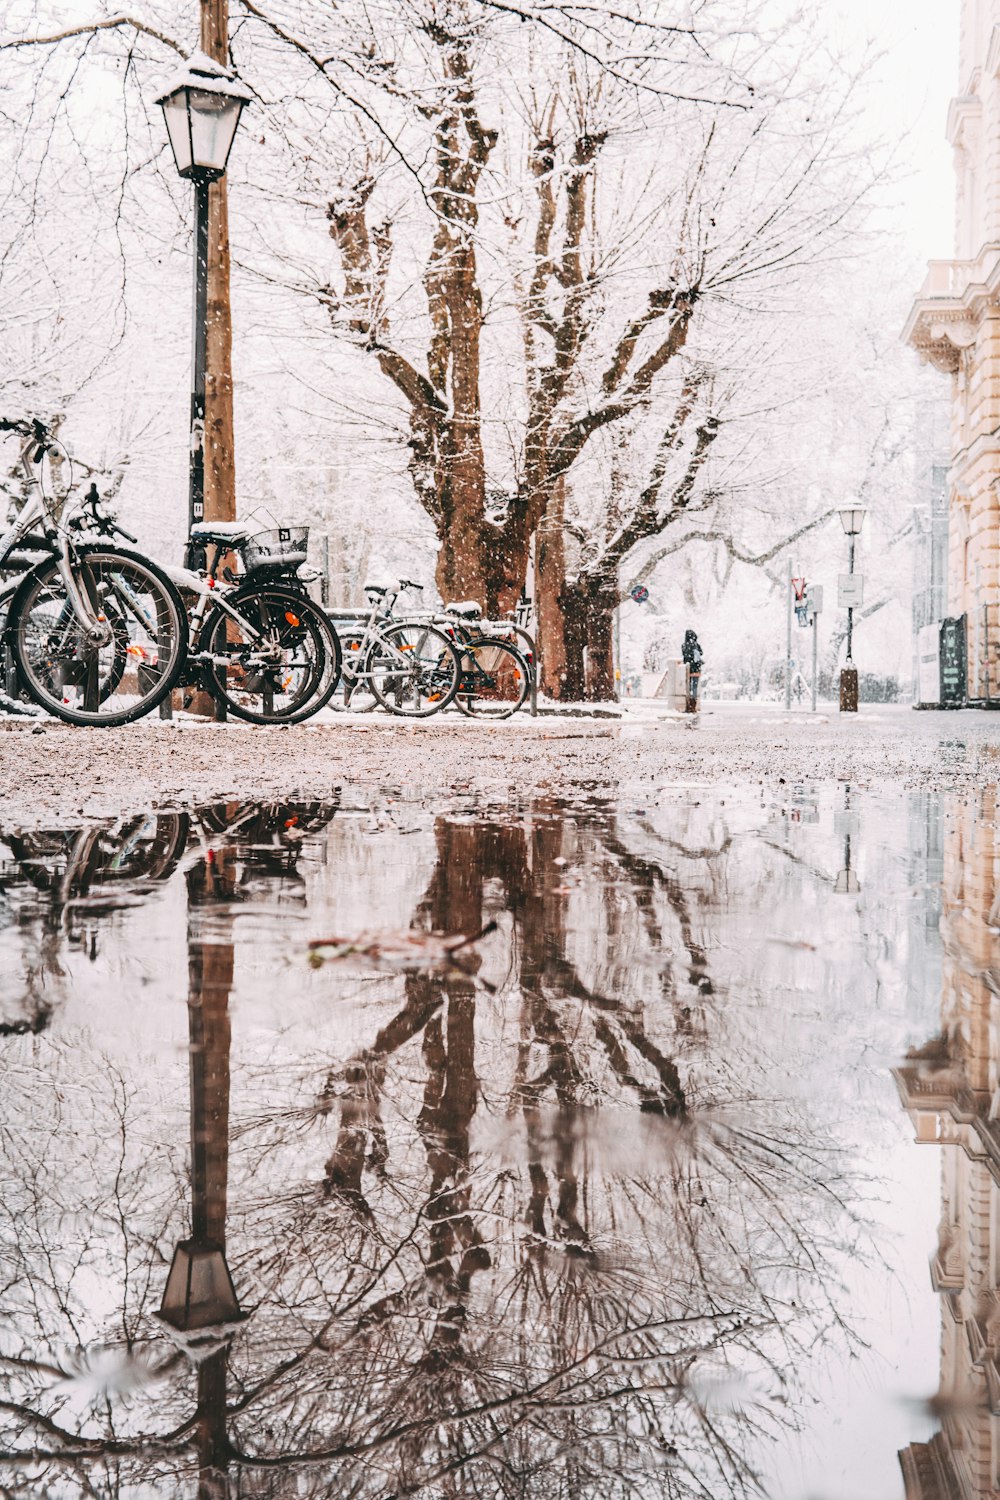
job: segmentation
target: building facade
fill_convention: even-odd
[[[959,91],[948,109],[947,134],[954,151],[956,183],[955,258],[929,262],[928,274],[910,312],[903,336],[927,362],[952,377],[951,461],[948,476],[950,528],[946,613],[966,618],[968,699],[973,702],[1000,707],[1000,346],[1000,0],[961,0]]]
[[[933,386],[939,387],[918,399],[912,439],[914,466],[914,489],[911,519],[912,537],[912,621],[914,701],[921,702],[920,654],[928,629],[936,630],[948,612],[948,571],[949,507],[948,474],[950,463],[950,405],[936,378],[932,377]]]

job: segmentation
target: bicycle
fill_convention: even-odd
[[[308,527],[288,526],[253,533],[248,523],[204,522],[191,527],[191,544],[205,552],[204,571],[168,566],[166,571],[181,592],[195,596],[188,621],[195,643],[182,679],[187,687],[201,687],[236,716],[253,723],[298,723],[320,710],[331,697],[341,676],[341,642],[323,610],[309,597],[300,571],[307,554]],[[231,551],[239,554],[244,572],[238,576],[224,560]]]
[[[523,706],[531,687],[531,663],[511,638],[493,633],[498,629],[513,631],[521,628],[514,625],[500,626],[482,622],[482,607],[473,600],[446,605],[442,611],[405,618],[409,628],[442,629],[451,641],[459,657],[460,677],[454,694],[441,707],[452,701],[463,714],[475,718],[506,719]],[[403,580],[399,587],[422,593],[422,585]],[[392,594],[392,601],[385,609],[386,618],[391,618],[396,594]]]
[[[51,714],[71,724],[110,727],[131,722],[147,714],[165,698],[179,678],[187,654],[188,626],[180,594],[164,571],[143,554],[84,536],[135,538],[103,510],[93,482],[85,498],[71,503],[72,463],[64,447],[40,419],[0,419],[0,430],[22,437],[19,462],[27,484],[27,496],[15,520],[0,540],[0,570],[6,568],[21,547],[43,555],[19,577],[0,590],[0,606],[6,604],[3,644],[11,656],[14,685]],[[42,465],[49,453],[58,453],[70,466],[70,479],[62,500],[46,494],[41,478]]]
[[[528,656],[509,638],[491,633],[497,628],[493,622],[483,622],[481,606],[472,601],[446,605],[439,619],[448,622],[461,646],[462,677],[455,698],[457,708],[468,717],[502,719],[510,717],[522,707],[530,691],[533,665]]]
[[[369,600],[369,617],[356,616],[357,629],[345,631],[344,677],[346,707],[359,687],[365,684],[379,704],[395,715],[413,718],[428,717],[446,707],[454,700],[461,678],[461,662],[450,635],[428,618],[394,618],[392,612],[398,593],[421,586],[402,579],[397,585],[366,584],[363,589]]]

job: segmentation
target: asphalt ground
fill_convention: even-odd
[[[452,801],[457,796],[504,802],[546,794],[572,799],[579,795],[642,798],[661,788],[838,781],[873,789],[890,786],[971,792],[1000,782],[1000,715],[982,711],[926,712],[903,707],[864,706],[857,716],[784,710],[775,705],[706,704],[697,717],[664,716],[652,705],[632,705],[621,720],[525,715],[498,724],[471,722],[453,713],[419,723],[377,715],[335,717],[287,728],[150,719],[119,729],[78,729],[50,720],[0,719],[0,827],[53,827],[158,807],[226,800],[327,799],[336,789],[353,788],[360,797]]]

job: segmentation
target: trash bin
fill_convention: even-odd
[[[642,696],[666,703],[669,707],[678,712],[684,712],[687,695],[687,669],[683,660],[678,658],[668,661],[664,671],[657,673],[644,673],[642,681]]]

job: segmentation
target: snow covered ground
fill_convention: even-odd
[[[926,788],[972,790],[1000,778],[1000,718],[981,712],[917,712],[901,707],[871,706],[854,718],[835,714],[784,713],[772,705],[711,704],[695,718],[646,717],[646,707],[628,707],[622,720],[519,716],[508,722],[481,725],[449,713],[422,723],[377,715],[340,716],[286,729],[152,719],[118,730],[81,730],[47,721],[0,720],[0,822],[4,827],[35,826],[66,818],[117,816],[124,811],[219,798],[326,797],[336,785],[368,786],[427,801],[459,791],[505,801],[520,795],[588,791],[646,799],[678,785],[842,781],[875,789],[887,783]]]

